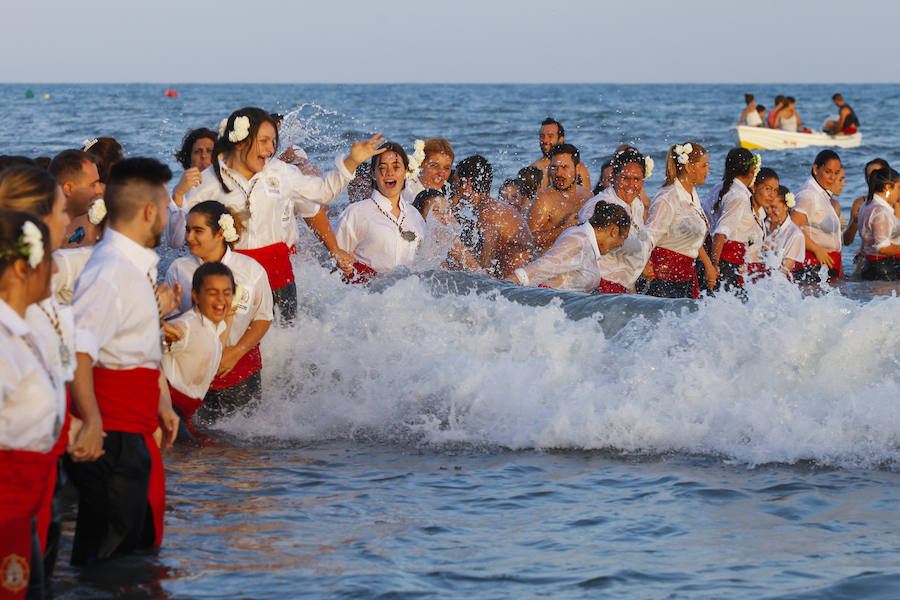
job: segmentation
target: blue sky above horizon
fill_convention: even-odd
[[[43,3],[18,3],[5,8],[6,30],[0,40],[0,48],[8,59],[0,67],[0,82],[378,83],[831,83],[895,83],[900,81],[896,47],[900,2],[863,0],[850,3],[833,0],[752,0],[746,3],[706,0],[604,2],[570,1],[455,0],[442,3],[401,0],[390,2],[304,2],[283,0],[249,3],[236,0],[160,0],[139,4],[94,0],[78,3],[50,0]]]

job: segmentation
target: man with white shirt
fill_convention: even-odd
[[[171,294],[156,290],[158,256],[152,249],[159,244],[167,215],[169,168],[153,158],[128,158],[116,164],[111,170],[105,197],[109,222],[103,241],[98,244],[77,280],[72,305],[75,312],[77,367],[70,389],[74,407],[85,423],[71,447],[67,468],[79,492],[79,508],[71,563],[86,564],[161,543],[164,484],[160,450],[152,436],[159,425],[164,433],[163,450],[172,444],[178,424],[160,368],[161,353],[160,310],[170,311]]]

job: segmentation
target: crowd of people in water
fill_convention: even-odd
[[[765,106],[756,103],[754,95],[747,93],[745,97],[746,106],[741,115],[737,125],[751,127],[764,127],[786,131],[811,133],[810,129],[805,126],[796,108],[796,99],[789,96],[777,95],[774,99],[774,107],[767,112]],[[844,100],[841,94],[837,93],[832,96],[832,100],[838,110],[838,115],[826,121],[822,128],[823,132],[833,135],[852,135],[857,133],[860,123],[856,114],[850,106]]]
[[[60,536],[59,489],[68,477],[80,497],[71,562],[81,566],[162,544],[165,489],[161,455],[179,437],[201,443],[206,429],[223,417],[253,409],[262,397],[260,342],[272,326],[287,327],[296,316],[298,296],[292,260],[303,219],[333,259],[333,267],[348,285],[364,285],[379,274],[417,265],[467,271],[524,285],[601,294],[641,293],[664,298],[698,298],[702,294],[737,293],[766,276],[801,282],[843,277],[841,250],[859,235],[862,249],[854,262],[862,279],[900,280],[900,175],[881,158],[865,165],[868,194],[855,201],[844,232],[836,200],[845,179],[840,157],[830,149],[817,153],[807,181],[792,194],[759,156],[739,147],[726,153],[722,181],[701,197],[712,159],[701,144],[691,139],[667,148],[662,189],[644,189],[655,162],[636,147],[621,145],[603,165],[595,183],[560,122],[548,117],[539,127],[540,158],[501,184],[493,196],[493,166],[478,153],[458,160],[450,142],[440,137],[416,142],[410,155],[402,145],[378,135],[356,142],[323,173],[298,146],[282,147],[279,140],[280,116],[250,106],[231,113],[215,131],[203,127],[189,132],[175,156],[185,171],[170,190],[171,169],[154,158],[126,157],[116,140],[104,136],[50,158],[1,157],[0,164],[0,516],[4,529],[0,558],[2,597],[40,596],[56,562]],[[162,274],[157,271],[163,238],[171,248],[187,248]],[[331,222],[330,205],[346,188],[350,202]],[[773,117],[776,125],[792,118],[782,107]],[[848,130],[845,116],[835,126]]]

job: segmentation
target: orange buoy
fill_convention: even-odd
[[[174,98],[178,97],[178,92],[171,88],[168,88],[165,92],[165,97],[169,97]]]

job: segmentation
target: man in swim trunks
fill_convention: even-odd
[[[577,185],[576,180],[577,167],[580,163],[578,150],[572,145],[562,143],[549,150],[551,187],[538,194],[527,213],[527,223],[535,242],[536,249],[541,254],[551,247],[561,233],[569,227],[578,225],[577,213],[592,196],[589,188]]]
[[[857,133],[859,125],[859,120],[852,108],[844,102],[841,94],[834,94],[832,98],[834,103],[839,108],[839,117],[838,121],[828,121],[824,127],[824,131],[833,135],[851,135]]]
[[[552,118],[548,117],[542,122],[539,137],[539,143],[543,157],[530,165],[535,167],[540,168],[544,175],[538,192],[548,187],[552,184],[551,178],[548,172],[550,161],[549,152],[552,147],[565,142],[564,128],[562,124]],[[582,163],[577,164],[578,183],[590,189],[590,176],[587,167]]]

